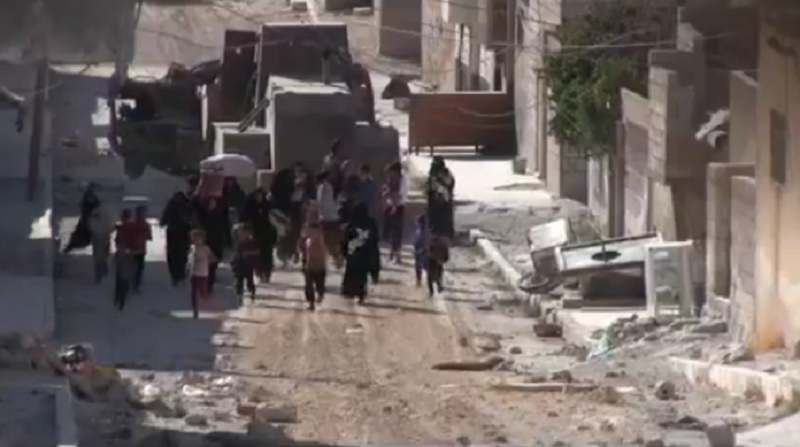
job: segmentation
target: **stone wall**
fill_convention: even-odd
[[[755,198],[756,194],[755,179],[749,176],[734,176],[731,180],[731,207],[730,288],[730,299],[731,303],[730,324],[734,337],[738,340],[744,342],[751,339],[755,326],[755,253]]]

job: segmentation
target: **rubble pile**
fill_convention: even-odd
[[[706,321],[699,318],[675,317],[641,318],[634,314],[628,317],[619,318],[607,327],[593,332],[590,343],[591,347],[588,358],[594,358],[607,355],[615,349],[628,345],[644,342],[690,342],[709,339],[715,336],[727,333],[727,322],[714,320]]]

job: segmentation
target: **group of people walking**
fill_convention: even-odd
[[[302,162],[276,173],[269,188],[258,188],[247,195],[233,178],[226,178],[221,195],[211,196],[200,194],[197,181],[190,181],[187,190],[175,192],[164,209],[159,223],[166,231],[166,256],[171,282],[177,286],[189,280],[191,301],[194,315],[214,290],[219,262],[228,261],[234,276],[238,297],[255,299],[257,282],[270,283],[275,257],[284,266],[299,265],[305,280],[305,297],[310,311],[323,301],[329,264],[343,269],[341,295],[363,303],[367,297],[369,280],[379,282],[381,269],[380,233],[389,247],[389,262],[404,263],[402,249],[409,185],[407,175],[399,161],[385,168],[382,182],[374,178],[370,165],[359,165],[343,157],[340,142],[336,141],[322,163],[322,169],[314,175]],[[414,264],[418,286],[422,285],[423,275],[427,272],[428,291],[432,294],[442,290],[442,276],[448,257],[448,247],[453,235],[453,177],[441,158],[434,158],[427,184],[427,211],[417,217],[414,235]],[[109,252],[108,239],[99,235],[115,232],[116,283],[115,300],[119,309],[124,308],[129,292],[138,292],[142,283],[146,245],[153,238],[144,207],[139,207],[132,213],[126,209],[110,232],[97,230],[98,237],[90,237],[95,259],[97,280],[101,281],[107,270],[102,269]],[[92,214],[101,206],[91,186],[85,193],[78,233],[83,221],[92,222]],[[67,251],[79,245],[70,243]]]

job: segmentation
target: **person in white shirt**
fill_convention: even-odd
[[[323,238],[328,251],[338,268],[343,265],[341,250],[340,205],[336,197],[334,186],[330,180],[330,175],[326,170],[317,175],[317,205],[323,234]]]
[[[405,211],[405,205],[408,200],[408,184],[407,177],[404,173],[401,163],[395,162],[387,167],[383,189],[384,217],[384,238],[388,240],[390,244],[390,261],[402,264],[401,251],[404,233]]]

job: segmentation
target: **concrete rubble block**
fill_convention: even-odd
[[[690,331],[691,333],[700,334],[722,334],[727,332],[728,328],[727,322],[723,321],[710,321],[693,326]]]
[[[263,402],[256,405],[251,420],[257,420],[261,422],[278,423],[296,423],[298,420],[298,412],[296,407],[288,403],[282,402]]]
[[[653,392],[654,396],[659,400],[672,400],[676,398],[677,392],[676,386],[672,382],[666,381],[659,381],[655,386]]]
[[[556,323],[545,322],[541,322],[533,325],[533,330],[537,337],[544,338],[558,338],[562,337],[563,333],[563,329],[561,325]]]
[[[203,427],[208,425],[208,421],[206,417],[202,415],[196,414],[192,414],[194,415],[189,415],[184,418],[184,421],[187,425],[197,427]]]
[[[730,424],[724,423],[715,423],[710,425],[706,428],[705,433],[710,447],[736,447],[736,435],[734,430]]]

